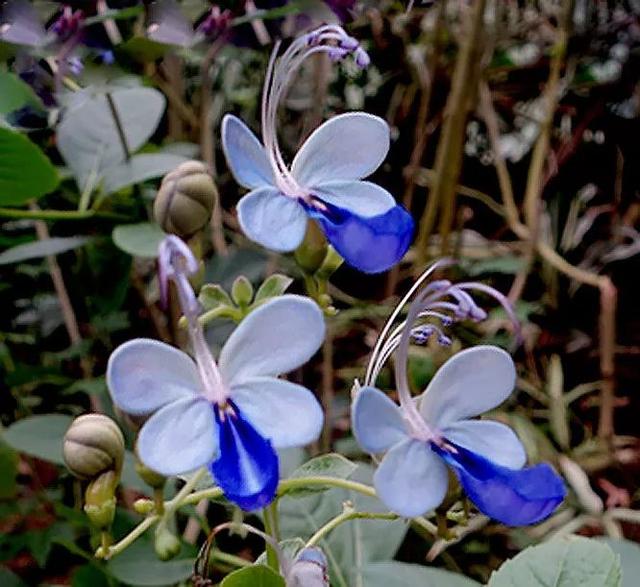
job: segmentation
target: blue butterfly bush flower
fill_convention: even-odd
[[[564,483],[551,466],[545,463],[527,467],[524,447],[510,428],[497,421],[472,419],[501,404],[512,392],[516,378],[515,366],[509,354],[498,347],[483,345],[458,352],[439,369],[425,391],[417,400],[410,395],[407,374],[408,351],[411,340],[422,343],[435,334],[444,345],[450,342],[437,323],[448,325],[462,319],[482,320],[487,316],[469,294],[469,290],[479,290],[504,300],[501,294],[482,284],[470,283],[453,284],[443,280],[434,281],[425,287],[411,305],[405,322],[391,331],[392,321],[397,317],[404,302],[395,311],[382,334],[369,367],[364,387],[357,392],[352,411],[352,423],[355,436],[362,448],[372,454],[385,453],[374,477],[377,494],[391,510],[403,516],[414,517],[436,508],[444,500],[448,487],[448,466],[455,472],[464,491],[481,512],[507,525],[514,526],[534,524],[549,516],[563,500],[566,494]],[[399,406],[373,385],[381,366],[395,350],[396,385],[400,401]]]
[[[160,278],[165,299],[169,279],[174,281],[183,312],[187,319],[194,360],[184,352],[158,341],[140,338],[124,343],[113,352],[108,362],[107,382],[114,404],[128,415],[148,417],[138,436],[137,449],[140,458],[146,466],[166,476],[185,474],[206,466],[229,500],[246,510],[262,508],[274,499],[279,477],[277,448],[303,446],[317,439],[322,428],[323,412],[314,395],[302,386],[277,377],[303,364],[317,351],[323,340],[325,328],[322,312],[310,299],[287,294],[267,302],[249,314],[229,337],[216,363],[212,356],[198,320],[199,305],[188,280],[198,269],[198,263],[187,246],[175,236],[167,236],[161,245],[159,258]]]
[[[351,112],[333,117],[315,130],[298,151],[290,167],[285,162],[278,143],[276,125],[278,108],[292,74],[308,56],[326,52],[334,62],[351,55],[360,67],[368,66],[369,57],[354,38],[349,36],[338,25],[326,25],[293,41],[287,50],[278,58],[279,45],[274,49],[266,76],[262,105],[262,144],[243,122],[233,115],[225,115],[222,124],[222,146],[232,173],[239,184],[250,190],[238,203],[237,209],[240,226],[250,239],[274,251],[289,252],[297,248],[304,238],[308,219],[315,220],[324,232],[328,240],[349,264],[364,272],[373,273],[384,271],[397,263],[408,249],[413,233],[413,221],[407,210],[396,204],[392,195],[376,184],[362,180],[378,168],[386,156],[389,148],[389,126],[381,118],[362,112]]]

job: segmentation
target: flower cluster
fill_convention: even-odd
[[[221,351],[218,362],[213,359],[198,319],[199,306],[188,277],[198,271],[198,262],[185,244],[175,236],[169,236],[161,243],[160,256],[161,282],[165,294],[170,280],[175,284],[182,309],[187,319],[194,362],[189,355],[169,345],[149,339],[134,339],[120,346],[110,357],[107,372],[107,382],[114,403],[129,415],[149,417],[139,433],[137,448],[140,459],[150,468],[167,476],[182,474],[207,466],[228,499],[248,511],[263,507],[274,498],[279,477],[277,448],[303,446],[318,438],[323,422],[322,410],[314,395],[305,387],[276,377],[300,366],[317,351],[323,339],[325,327],[321,311],[312,300],[293,295],[285,295],[268,302],[251,313],[231,335]]]
[[[389,127],[381,118],[362,112],[353,112],[335,116],[315,130],[298,151],[290,167],[286,164],[278,143],[277,132],[277,112],[291,77],[305,59],[317,53],[325,53],[336,62],[351,55],[361,68],[369,65],[369,57],[356,40],[338,26],[326,25],[294,40],[284,53],[278,57],[279,45],[274,49],[267,72],[262,102],[262,144],[241,120],[231,115],[225,116],[222,125],[222,145],[230,168],[238,183],[251,191],[240,200],[237,209],[240,226],[250,239],[270,249],[281,252],[293,251],[300,245],[305,235],[308,219],[315,220],[324,232],[328,240],[349,264],[364,272],[373,273],[384,271],[397,263],[408,249],[413,233],[413,220],[404,208],[396,204],[392,195],[376,184],[362,180],[378,169],[389,149]]]
[[[390,509],[403,516],[414,517],[436,508],[444,499],[450,482],[446,465],[453,469],[467,495],[483,513],[508,525],[517,526],[537,523],[552,513],[565,497],[566,489],[560,477],[547,463],[524,468],[526,457],[524,447],[510,428],[498,422],[473,418],[499,405],[509,397],[515,384],[515,367],[509,354],[497,347],[481,345],[457,353],[443,365],[417,401],[411,396],[407,374],[409,344],[412,338],[420,342],[436,332],[441,343],[449,342],[437,324],[413,324],[426,319],[446,324],[465,318],[482,321],[486,315],[469,294],[469,290],[480,290],[502,299],[499,293],[481,284],[469,283],[453,284],[447,281],[433,281],[422,289],[410,306],[406,320],[390,333],[391,325],[408,298],[401,303],[385,328],[370,363],[364,388],[358,391],[351,411],[354,434],[362,448],[372,454],[386,453],[373,478],[377,494]],[[379,371],[394,350],[396,384],[400,402],[399,406],[373,385]],[[437,268],[437,264],[424,274],[418,285]]]

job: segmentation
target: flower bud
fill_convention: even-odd
[[[164,177],[154,202],[153,212],[156,221],[164,231],[184,238],[192,235],[205,226],[209,220],[218,194],[216,186],[205,164],[197,161],[186,161]]]
[[[109,470],[90,482],[85,492],[85,501],[84,510],[86,514],[93,526],[100,530],[107,530],[111,525],[115,516],[116,508],[116,502],[115,493],[119,480],[119,476],[114,470]]]
[[[94,479],[106,471],[114,471],[119,476],[123,461],[125,446],[123,435],[115,422],[106,416],[99,414],[86,414],[75,419],[65,434],[63,445],[63,454],[65,463],[70,472],[79,479],[86,480]]]
[[[322,231],[315,222],[308,222],[304,240],[295,251],[294,255],[297,263],[306,273],[313,274],[323,263],[327,253],[327,241]]]
[[[164,524],[160,524],[156,529],[154,547],[156,554],[160,560],[165,561],[169,560],[179,554],[181,547],[180,541]]]
[[[138,514],[146,516],[147,515],[154,511],[155,505],[154,501],[150,499],[146,498],[141,498],[134,501],[133,508]]]

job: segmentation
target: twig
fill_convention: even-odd
[[[46,256],[49,271],[60,306],[65,327],[72,346],[76,347],[81,344],[82,338],[77,320],[64,280],[61,269],[54,254]],[[50,236],[48,228],[45,222],[41,220],[36,220],[34,224],[38,240],[43,241],[48,240]],[[91,364],[87,357],[80,358],[80,366],[83,374],[83,378],[87,379],[91,377],[92,371]],[[94,412],[102,412],[102,406],[99,398],[92,394],[90,398],[91,407]],[[40,209],[34,201],[29,203],[29,207],[32,212],[36,212]]]
[[[331,451],[332,437],[332,430],[334,407],[334,391],[333,386],[334,382],[333,359],[333,334],[328,328],[322,349],[322,395],[321,399],[325,415],[322,436],[322,452],[325,453]]]
[[[208,50],[201,64],[201,101],[200,124],[200,141],[201,155],[215,176],[215,162],[213,133],[211,127],[211,109],[212,95],[210,69],[216,57],[226,42],[226,38],[223,36],[215,41]],[[218,197],[213,208],[211,219],[212,241],[215,252],[219,255],[226,256],[229,252],[224,237],[220,197]]]
[[[439,140],[434,168],[436,177],[433,187],[429,193],[429,199],[421,220],[416,246],[416,258],[414,264],[414,273],[421,271],[427,259],[427,245],[439,209],[441,209],[440,229],[443,252],[448,248],[448,238],[451,228],[455,205],[455,189],[462,166],[465,124],[475,99],[482,52],[481,40],[486,0],[477,0],[469,17],[468,29],[457,60],[452,81],[452,88],[446,104],[441,138]]]

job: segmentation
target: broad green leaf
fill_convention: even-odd
[[[56,169],[42,151],[26,137],[19,133],[5,128],[0,128],[0,206],[20,205],[51,192],[58,186],[59,178]]]
[[[135,542],[123,552],[107,562],[107,571],[124,584],[139,587],[162,587],[166,585],[172,585],[188,578],[193,574],[195,558],[175,559],[165,562],[159,560],[149,540],[142,539]]]
[[[498,571],[493,573],[488,584],[489,587],[583,587],[621,587],[621,573],[619,557],[606,545],[595,540],[577,537],[571,537],[563,540],[556,540],[526,549],[502,565]]]
[[[168,173],[187,160],[185,157],[179,155],[164,153],[154,153],[150,154],[144,153],[135,155],[128,161],[114,166],[104,170],[103,175],[103,189],[106,194],[111,194],[129,186],[137,184],[147,180],[163,176]]]
[[[254,303],[258,304],[267,300],[270,298],[282,295],[286,291],[293,281],[293,279],[285,275],[279,274],[273,274],[266,279],[259,287],[256,294]]]
[[[341,525],[331,532],[319,545],[327,556],[332,587],[345,587],[361,584],[368,585],[361,575],[367,563],[387,561],[392,559],[403,540],[407,529],[407,524],[402,520],[391,521],[383,520],[353,520]],[[377,499],[353,492],[340,489],[332,489],[323,493],[300,497],[285,496],[279,501],[280,523],[281,534],[283,539],[299,537],[306,540],[328,521],[343,511],[343,503],[349,499],[358,511],[373,512],[388,512],[387,508]],[[373,473],[372,467],[360,465],[351,478],[363,483],[371,484]]]
[[[109,587],[110,584],[105,573],[100,570],[100,568],[94,565],[87,564],[77,569],[74,573],[72,579],[71,587]]]
[[[622,578],[621,587],[637,587],[638,579],[640,576],[640,544],[628,540],[599,537],[595,539],[607,545],[619,556],[622,570]]]
[[[291,479],[316,476],[331,477],[342,479],[347,479],[353,474],[358,466],[341,455],[333,453],[317,457],[310,460],[303,464],[290,475]],[[288,493],[288,495],[302,496],[324,491],[330,489],[330,486],[315,486],[307,488],[297,489]]]
[[[92,186],[97,184],[104,171],[119,165],[126,160],[126,155],[115,119],[106,94],[93,94],[93,89],[89,88],[74,101],[74,106],[70,107],[58,128],[57,145],[65,161],[72,171],[81,190],[85,189],[88,183]],[[129,153],[133,153],[143,146],[155,131],[165,109],[165,97],[155,89],[144,87],[131,88],[114,89],[109,95],[116,111]]]
[[[278,574],[268,567],[261,565],[257,565],[235,571],[230,574],[221,582],[220,587],[285,587],[284,579]]]
[[[131,255],[140,257],[153,258],[157,257],[159,244],[166,235],[158,225],[147,222],[134,224],[116,226],[111,234],[114,242],[118,248]]]
[[[9,445],[0,438],[0,500],[13,498],[16,492],[16,481],[18,461],[18,455]]]
[[[0,254],[0,265],[16,263],[32,259],[42,258],[47,256],[60,254],[87,244],[91,240],[90,237],[77,236],[75,237],[55,237],[13,247]]]
[[[480,587],[480,584],[462,575],[441,569],[414,564],[403,563],[395,561],[383,562],[365,564],[363,572],[364,584],[368,587],[405,587],[409,586],[424,587]]]
[[[34,415],[18,421],[3,431],[2,436],[5,442],[18,451],[60,465],[64,464],[62,453],[64,435],[72,421],[71,416],[59,414]]]
[[[3,587],[26,587],[27,585],[20,577],[8,569],[4,567],[0,567],[0,584]]]
[[[42,104],[29,85],[13,73],[0,71],[0,115],[5,115],[28,105],[42,109]]]

